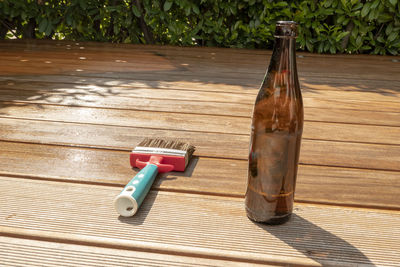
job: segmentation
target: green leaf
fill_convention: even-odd
[[[192,8],[195,14],[199,15],[200,13],[199,7],[196,5],[195,4]]]
[[[362,37],[360,36],[359,35],[356,39],[356,44],[358,47],[362,45]]]
[[[326,52],[330,49],[330,45],[329,42],[326,42],[324,48],[324,52]]]
[[[322,53],[323,52],[324,44],[321,42],[318,47],[318,53]]]
[[[47,28],[48,21],[45,17],[39,24],[39,32],[45,32]]]
[[[393,32],[388,36],[387,40],[390,42],[394,41],[398,36],[399,32]]]
[[[136,6],[137,5],[132,5],[132,10],[133,14],[137,17],[141,17],[141,14],[139,10]]]
[[[363,6],[363,4],[361,3],[359,3],[353,7],[353,10],[357,10],[362,8]]]
[[[120,31],[120,28],[118,24],[114,24],[113,31],[114,29],[114,34],[118,35]]]
[[[336,41],[340,41],[342,39],[350,33],[349,31],[345,32],[342,32],[337,35],[336,40]]]
[[[23,10],[21,13],[21,17],[24,21],[25,19],[26,21],[27,15]]]
[[[251,20],[249,24],[249,26],[250,28],[254,28],[255,25],[253,20]]]
[[[313,44],[310,42],[306,42],[306,46],[309,52],[313,52]]]
[[[326,0],[323,5],[325,8],[330,7],[332,4],[333,0]]]
[[[389,13],[380,13],[377,20],[380,23],[385,23],[393,20],[393,15]]]
[[[367,15],[368,15],[369,11],[370,11],[371,3],[366,3],[362,9],[361,12],[361,16],[364,17]]]
[[[236,15],[236,11],[234,7],[230,6],[229,9],[230,13],[234,15]]]
[[[381,0],[376,0],[372,3],[371,8],[372,9],[373,9],[377,8]]]
[[[376,40],[382,43],[386,42],[385,41],[383,37],[381,36],[379,36]]]
[[[47,25],[47,27],[45,31],[45,35],[47,36],[51,36],[49,35],[51,34],[53,29],[53,25],[49,22]]]
[[[393,6],[397,6],[396,5],[398,1],[396,0],[389,0],[389,1]]]
[[[339,24],[343,24],[342,23],[345,19],[346,17],[343,15],[339,16],[339,18],[337,19],[337,23]]]
[[[385,31],[386,35],[388,35],[392,32],[393,28],[393,24],[391,23],[386,27]]]
[[[393,55],[397,55],[399,53],[396,49],[388,48],[388,50],[387,48],[388,52],[392,54]]]
[[[186,16],[190,15],[191,11],[191,7],[189,6],[185,8],[185,14]]]
[[[373,20],[377,18],[379,14],[379,11],[376,9],[371,9],[373,10],[369,13],[368,18],[369,20]]]
[[[80,0],[79,3],[80,7],[84,10],[86,10],[87,6],[87,0]]]
[[[169,1],[166,1],[164,4],[164,11],[168,11],[172,6],[173,3]]]
[[[233,28],[235,30],[238,28],[242,21],[240,21],[240,20],[236,22]]]

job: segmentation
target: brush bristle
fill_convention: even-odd
[[[179,140],[164,139],[158,138],[145,138],[145,139],[141,141],[138,145],[140,147],[148,147],[163,148],[174,149],[184,151],[186,151],[187,158],[190,158],[194,152],[195,151],[195,147],[189,143],[183,142]]]

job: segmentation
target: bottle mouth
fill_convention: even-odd
[[[295,38],[298,36],[297,31],[298,23],[294,21],[277,21],[276,24],[275,35],[274,33],[275,38]]]

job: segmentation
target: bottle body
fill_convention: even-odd
[[[303,127],[303,103],[297,74],[295,52],[295,26],[292,22],[281,22],[282,26],[277,24],[276,33],[281,34],[276,36],[274,50],[268,70],[255,102],[253,113],[249,151],[248,181],[245,202],[247,216],[254,221],[272,224],[278,224],[287,221],[292,213],[301,139]]]

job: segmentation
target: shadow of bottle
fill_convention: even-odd
[[[358,249],[343,239],[318,226],[296,214],[292,214],[291,218],[287,223],[278,226],[267,225],[254,222],[256,225],[286,243],[286,244],[300,252],[309,258],[317,262],[323,266],[375,266],[366,255],[365,255]]]

